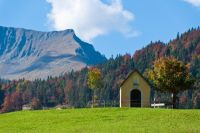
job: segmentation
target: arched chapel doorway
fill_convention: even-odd
[[[138,89],[134,89],[131,91],[130,98],[130,107],[141,107],[141,91],[137,90]]]

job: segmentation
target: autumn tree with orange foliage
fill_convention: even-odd
[[[32,100],[31,105],[32,109],[37,110],[37,109],[41,109],[41,104],[39,99],[34,97]]]
[[[154,62],[153,69],[148,71],[148,77],[153,83],[155,88],[163,92],[167,92],[172,93],[172,98],[173,108],[177,108],[177,97],[178,93],[185,90],[190,89],[193,84],[195,81],[195,80],[190,73],[188,65],[186,65],[181,61],[180,61],[173,57],[162,57]]]
[[[11,96],[9,95],[7,95],[4,99],[3,107],[1,111],[1,112],[5,113],[3,112],[8,112],[13,110],[13,108],[11,100]]]

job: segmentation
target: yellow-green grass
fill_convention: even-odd
[[[74,132],[81,133],[138,133],[142,132],[147,133],[194,133],[200,133],[200,110],[174,110],[164,109],[126,108],[95,108],[91,109],[76,109],[54,110],[28,111],[22,111],[4,114],[0,114],[0,133],[65,133],[67,132],[72,133]]]

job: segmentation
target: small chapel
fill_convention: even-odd
[[[151,89],[151,85],[149,83],[138,70],[137,71],[136,69],[132,71],[122,83],[120,89],[120,107],[150,107],[150,101]]]

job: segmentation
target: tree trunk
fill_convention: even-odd
[[[96,90],[93,90],[92,103],[92,108],[96,106],[97,102],[97,96],[96,92],[97,94]]]
[[[176,100],[177,102],[177,93],[173,93],[173,99],[172,97],[173,101],[172,99],[173,107],[173,109],[176,109],[177,108],[176,104],[177,106]]]
[[[92,109],[94,106],[94,91],[92,91]]]

